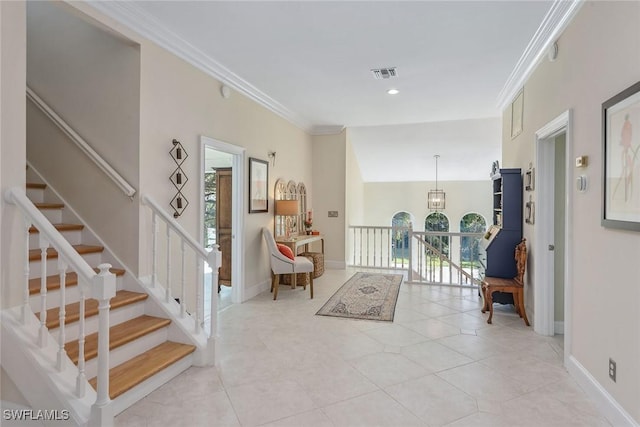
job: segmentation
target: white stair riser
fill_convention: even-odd
[[[31,261],[29,264],[29,278],[41,277],[41,264],[40,259],[36,261]],[[101,253],[91,253],[82,255],[82,256],[89,265],[93,267],[97,267],[101,262]],[[58,258],[54,259],[47,259],[47,266],[46,276],[58,274]],[[67,271],[73,271],[69,267]]]
[[[123,363],[167,341],[167,328],[165,327],[137,339],[118,348],[114,349],[109,352],[109,365],[110,369]],[[86,378],[91,379],[97,375],[97,357],[86,362],[85,367]]]
[[[77,302],[79,299],[79,287],[76,285],[65,287],[66,304]],[[60,289],[48,291],[46,296],[47,298],[47,309],[59,306],[60,304]],[[30,296],[29,300],[30,306],[34,313],[40,312],[41,306],[41,298],[39,292]],[[123,276],[116,276],[116,289],[119,290],[123,289]]]
[[[125,321],[144,315],[144,302],[142,301],[135,304],[131,304],[114,310],[110,310],[110,324],[113,325],[125,322]],[[77,340],[79,335],[79,322],[75,322],[65,325],[65,341],[67,342]],[[85,336],[94,333],[98,331],[98,315],[85,318]],[[59,332],[59,328],[57,328],[48,330],[57,342]]]
[[[62,209],[40,209],[41,213],[52,223],[61,223],[62,221]]]
[[[62,231],[61,234],[69,243],[73,245],[82,243],[82,235],[81,230],[73,230],[69,231]],[[39,246],[39,233],[30,233],[29,238],[29,249],[37,249]]]
[[[40,203],[44,202],[44,189],[32,188],[27,188],[26,190],[26,194],[29,199],[34,203]]]

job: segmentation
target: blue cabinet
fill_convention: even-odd
[[[515,258],[515,248],[522,238],[523,219],[522,214],[523,203],[522,198],[522,180],[521,169],[517,168],[501,169],[492,177],[493,201],[493,223],[499,230],[486,249],[486,276],[509,278],[515,277],[517,273]],[[493,302],[508,303],[513,303],[511,294],[501,294],[495,293]]]

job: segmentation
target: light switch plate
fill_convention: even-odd
[[[328,217],[338,217],[338,211],[328,211]]]

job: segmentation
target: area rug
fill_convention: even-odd
[[[396,303],[403,276],[398,274],[356,273],[334,294],[316,314],[326,316],[385,321],[393,321]]]

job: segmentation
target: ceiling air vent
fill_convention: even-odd
[[[395,67],[390,67],[388,68],[372,69],[371,71],[373,74],[375,79],[386,79],[397,76],[397,72]]]

